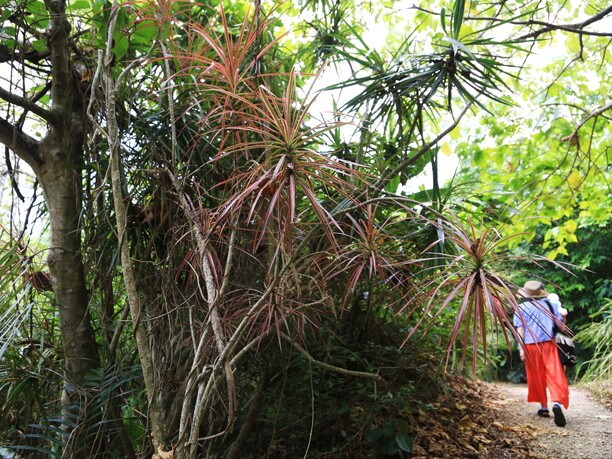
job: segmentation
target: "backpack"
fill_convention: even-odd
[[[565,367],[572,367],[576,365],[577,359],[577,354],[575,345],[572,339],[568,336],[558,331],[558,327],[553,323],[553,330],[560,360]],[[551,304],[546,300],[544,300],[553,316],[555,315]]]

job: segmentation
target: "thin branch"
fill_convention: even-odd
[[[592,118],[595,118],[601,115],[608,110],[612,109],[612,102],[610,102],[605,105],[589,113],[588,114],[580,123],[575,129],[573,134],[571,136],[575,136],[580,129]]]
[[[30,99],[14,94],[1,87],[0,88],[0,98],[7,102],[18,106],[37,115],[46,121],[52,124],[59,118],[52,112],[43,108],[35,103]]]
[[[361,378],[370,379],[379,382],[384,382],[383,378],[377,374],[366,372],[350,370],[322,362],[317,360],[313,357],[302,347],[290,337],[281,331],[280,336],[287,341],[311,363],[315,365],[333,372],[347,376]]]
[[[442,139],[447,135],[456,127],[472,105],[470,101],[462,110],[454,120],[454,122],[450,125],[430,142],[424,145],[415,153],[401,162],[397,167],[390,171],[386,171],[372,187],[373,188],[380,191],[390,179],[398,174],[406,168],[418,161],[423,155],[429,151]]]
[[[612,102],[609,103],[591,112],[587,113],[583,120],[579,123],[571,134],[561,139],[570,143],[570,145],[578,145],[578,133],[581,128],[592,118],[596,118],[601,115],[608,110],[612,109]]]
[[[34,169],[43,162],[41,158],[38,154],[38,149],[40,142],[26,134],[4,118],[0,117],[0,142],[9,148],[25,161]]]
[[[25,67],[27,62],[33,64],[38,64],[42,61],[48,59],[51,54],[49,50],[45,50],[40,52],[36,51],[32,51],[22,52],[11,50],[5,46],[0,45],[0,63],[17,62],[22,63]]]
[[[192,231],[196,240],[196,244],[201,261],[206,288],[206,300],[208,304],[209,316],[209,322],[213,331],[214,340],[218,351],[221,356],[226,352],[229,346],[226,341],[218,306],[222,298],[221,293],[215,285],[212,266],[209,258],[208,237],[197,223],[198,219],[193,207],[187,200],[182,186],[170,170],[166,171],[171,180],[179,198],[180,205],[189,222]],[[208,391],[200,385],[192,417],[191,433],[188,442],[189,447],[188,457],[195,457],[197,450],[197,441],[206,404]],[[223,368],[227,384],[228,398],[228,424],[227,431],[233,425],[237,401],[235,380],[229,361],[220,357],[219,361]],[[227,257],[232,257],[231,252]]]
[[[539,21],[533,20],[521,22],[511,22],[516,25],[536,25],[543,26],[543,28],[529,33],[519,37],[518,40],[523,40],[535,38],[544,33],[559,30],[572,33],[577,33],[581,35],[597,36],[612,37],[612,33],[608,32],[593,32],[582,30],[587,26],[602,19],[612,12],[612,6],[608,6],[610,7],[580,23],[574,24],[566,24],[566,25],[547,23],[543,21]]]
[[[524,21],[507,21],[503,18],[486,16],[478,17],[470,16],[466,16],[465,20],[495,22],[507,22],[513,25],[522,26],[542,26],[543,28],[521,36],[516,40],[524,40],[532,38],[536,38],[540,35],[544,33],[558,30],[582,35],[595,36],[612,37],[612,33],[608,32],[594,32],[582,30],[586,27],[602,19],[612,12],[612,5],[601,12],[591,17],[580,23],[572,24],[556,24],[543,21],[534,20]],[[410,8],[436,16],[440,16],[440,13],[416,6]]]

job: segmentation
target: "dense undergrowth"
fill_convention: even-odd
[[[237,458],[277,458],[310,457],[314,458],[425,457],[453,458],[460,457],[503,457],[509,450],[517,458],[533,456],[520,430],[509,432],[513,428],[497,420],[491,387],[461,372],[461,363],[445,368],[444,333],[429,333],[422,338],[416,337],[401,346],[405,331],[392,322],[370,321],[375,332],[360,340],[355,339],[355,332],[341,327],[325,334],[320,330],[315,339],[304,338],[298,343],[269,339],[263,342],[239,370],[243,375],[238,386],[239,398],[246,401],[232,426],[226,426],[221,405],[208,421],[218,432],[230,432],[211,441],[209,453],[218,457]],[[21,457],[48,457],[41,451],[54,452],[44,445],[62,442],[61,425],[48,420],[59,419],[51,406],[34,397],[29,404],[24,395],[36,397],[58,385],[52,374],[45,378],[44,356],[40,356],[37,369],[31,368],[20,389],[20,403],[12,402],[10,389],[17,391],[17,384],[1,388],[7,397],[2,420],[2,441],[38,449],[18,449]],[[146,406],[137,367],[130,367],[128,371],[119,372],[111,369],[97,378],[107,383],[101,385],[96,398],[97,407],[90,407],[90,419],[99,423],[111,423],[118,416],[111,411],[121,405],[121,415],[131,442],[142,445],[146,440]],[[479,371],[480,378],[508,380],[507,368],[519,369],[508,350],[489,355],[488,372]],[[587,387],[610,407],[610,386],[600,382]],[[24,416],[38,420],[26,430],[16,428]],[[380,379],[356,376],[360,373],[378,375]],[[13,381],[18,382],[17,373],[13,372]],[[91,418],[91,411],[99,413],[97,417]],[[118,441],[110,437],[102,441]]]
[[[502,424],[490,426],[489,388],[475,380],[445,369],[439,341],[427,338],[400,348],[401,336],[396,329],[388,328],[382,343],[372,342],[348,345],[338,334],[329,338],[326,348],[308,347],[310,354],[316,359],[342,369],[377,373],[382,379],[377,381],[345,375],[305,360],[301,354],[292,349],[264,351],[269,364],[266,375],[247,384],[257,387],[253,393],[259,409],[247,408],[236,425],[248,426],[249,432],[237,430],[224,441],[226,446],[217,444],[218,451],[225,450],[228,457],[303,457],[338,458],[379,457],[476,457],[484,452],[493,456],[496,449],[509,447],[521,449],[518,442],[507,438]],[[236,441],[241,434],[246,436],[237,456]]]

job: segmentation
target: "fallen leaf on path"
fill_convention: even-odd
[[[478,441],[479,443],[488,444],[492,443],[493,442],[489,439],[481,435],[476,435],[475,437],[474,435],[474,440]]]
[[[470,416],[466,415],[459,422],[460,428],[468,430],[472,430],[473,429],[475,425],[469,417]]]

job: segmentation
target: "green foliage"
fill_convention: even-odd
[[[586,381],[609,380],[612,376],[612,299],[608,298],[603,303],[599,311],[591,315],[591,319],[596,321],[583,327],[575,336],[575,340],[592,350],[593,354],[591,359],[581,364],[578,368],[578,374]]]
[[[141,444],[145,433],[142,428],[143,418],[138,414],[139,424],[134,424],[135,415],[126,411],[120,415],[120,407],[128,407],[128,400],[132,405],[132,410],[147,409],[134,403],[138,394],[133,391],[138,388],[137,380],[142,377],[139,366],[124,367],[119,373],[115,367],[109,367],[94,374],[88,375],[84,384],[78,388],[64,380],[64,388],[73,403],[62,406],[62,412],[53,416],[42,418],[22,430],[22,434],[11,448],[18,451],[43,453],[47,457],[63,457],[67,450],[76,455],[85,453],[87,457],[125,457],[126,451],[132,451],[132,447]],[[123,430],[123,422],[132,427]]]
[[[441,381],[436,380],[436,371],[428,371],[435,368],[433,347],[423,343],[419,350],[412,348],[398,349],[397,342],[383,346],[374,342],[348,347],[345,339],[351,339],[338,329],[333,336],[320,336],[303,344],[314,357],[340,368],[355,370],[367,370],[384,367],[381,371],[386,382],[382,385],[361,379],[346,376],[307,362],[289,348],[279,351],[272,342],[264,351],[266,373],[271,375],[261,408],[257,414],[257,422],[249,438],[245,451],[268,449],[268,454],[281,454],[296,456],[310,455],[328,457],[360,456],[407,457],[412,446],[412,436],[416,427],[409,418],[420,409],[432,411],[433,407],[421,400],[435,400],[443,389]],[[390,324],[386,331],[396,339],[401,338],[401,331]]]
[[[479,124],[464,130],[461,141],[456,144],[456,151],[463,159],[461,176],[475,193],[495,200],[495,210],[504,217],[506,224],[502,230],[505,234],[522,233],[524,240],[530,241],[540,224],[546,224],[548,230],[539,242],[551,259],[568,254],[568,245],[577,241],[576,229],[592,226],[605,225],[609,217],[610,199],[608,170],[610,135],[608,115],[610,107],[602,91],[609,69],[609,63],[601,64],[601,47],[595,46],[589,49],[583,48],[583,60],[570,62],[564,57],[550,56],[547,65],[536,65],[522,70],[524,80],[535,82],[551,72],[557,76],[543,79],[541,85],[521,85],[515,88],[521,100],[521,105],[494,116],[482,116]],[[587,67],[591,70],[590,84],[583,84]],[[501,142],[492,141],[495,137],[504,138]],[[512,245],[518,245],[522,238],[517,238]]]
[[[383,457],[411,457],[406,455],[412,453],[412,442],[409,435],[409,426],[407,422],[402,420],[390,420],[385,423],[383,427],[373,429],[365,433],[364,438],[369,442],[375,445],[375,450],[377,454]]]
[[[15,440],[21,431],[27,428],[28,423],[35,422],[47,416],[58,387],[57,367],[60,361],[56,347],[58,343],[58,324],[55,310],[51,307],[45,295],[36,292],[32,285],[37,273],[43,275],[34,268],[33,257],[26,257],[24,247],[15,241],[10,232],[0,226],[0,398],[3,402],[0,406],[0,442],[9,442]]]

